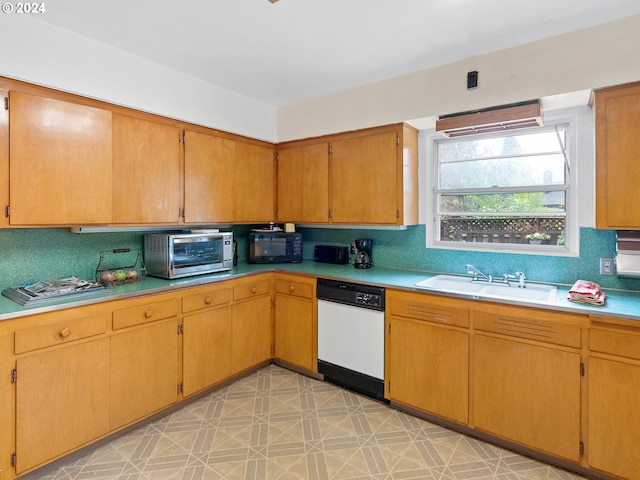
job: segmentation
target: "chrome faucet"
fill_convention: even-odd
[[[465,268],[469,274],[473,275],[472,281],[480,281],[492,283],[493,279],[491,275],[488,276],[483,273],[480,271],[474,266],[470,264],[465,264]]]
[[[526,278],[524,273],[520,271],[519,271],[514,274],[518,277],[518,288],[526,288],[525,279]]]

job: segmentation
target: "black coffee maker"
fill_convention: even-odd
[[[354,256],[354,268],[365,269],[373,267],[372,252],[372,247],[373,239],[360,239],[354,240],[351,244],[351,252]]]

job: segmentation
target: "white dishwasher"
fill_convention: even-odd
[[[325,380],[377,399],[385,401],[384,396],[384,326],[385,288],[320,278],[317,281],[318,315],[318,372],[324,375]]]

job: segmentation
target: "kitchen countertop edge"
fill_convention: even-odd
[[[433,294],[469,300],[538,308],[588,315],[601,323],[609,323],[636,326],[640,326],[640,292],[621,290],[606,290],[607,298],[605,305],[599,306],[582,303],[570,302],[566,299],[569,286],[556,284],[558,291],[556,300],[552,302],[489,298],[434,290],[418,287],[416,283],[437,274],[433,272],[401,270],[377,266],[370,269],[354,269],[351,264],[341,265],[327,264],[310,261],[304,261],[300,263],[286,264],[252,264],[242,263],[228,271],[179,279],[167,280],[148,276],[144,281],[112,287],[92,295],[76,299],[71,298],[34,306],[23,306],[4,296],[0,296],[0,321],[81,306],[122,299],[161,294],[182,289],[201,286],[262,273],[277,272],[330,278],[428,294]],[[611,317],[610,323],[606,317]]]

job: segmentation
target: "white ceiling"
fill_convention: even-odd
[[[640,13],[640,0],[279,0],[275,5],[266,0],[57,0],[46,4],[46,14],[34,17],[97,40],[235,92],[275,105],[282,105],[316,97],[574,30],[619,18]]]

